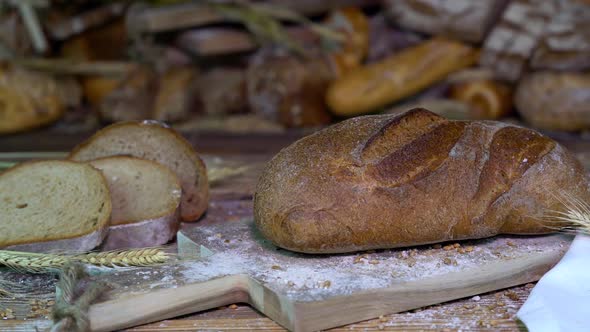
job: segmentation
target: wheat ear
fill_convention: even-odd
[[[556,197],[564,207],[566,211],[548,210],[543,219],[547,227],[555,229],[563,232],[574,233],[579,233],[590,234],[590,204],[567,192],[561,191]]]
[[[102,252],[94,252],[72,256],[71,258],[80,262],[94,265],[114,268],[119,267],[146,266],[150,266],[162,264],[169,260],[172,256],[171,254],[167,253],[160,249],[156,248],[144,248],[142,249],[122,250]]]
[[[174,256],[158,248],[144,248],[140,249],[121,250],[102,252],[95,252],[71,255],[63,254],[45,254],[0,250],[0,264],[17,271],[31,273],[43,273],[55,271],[60,269],[68,263],[79,262],[97,266],[115,268],[119,267],[150,266],[159,265],[165,263]]]
[[[68,261],[67,256],[48,254],[32,253],[0,250],[0,265],[3,265],[9,268],[20,272],[35,273],[42,273],[47,272],[50,270],[56,270],[65,265]]]

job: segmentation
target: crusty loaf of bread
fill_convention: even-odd
[[[516,90],[514,101],[517,109],[521,116],[531,125],[536,128],[548,130],[573,131],[590,129],[590,72],[560,72],[540,71],[525,75],[520,81]]]
[[[29,71],[16,67],[0,66],[0,134],[20,132],[50,124],[62,117],[66,109],[64,100],[62,100],[63,94],[58,82],[50,76],[45,74]]]
[[[493,121],[450,121],[423,109],[414,109],[399,116],[383,115],[358,117],[340,123],[306,137],[285,148],[270,161],[257,184],[254,202],[255,221],[262,234],[280,247],[305,253],[335,253],[371,249],[400,247],[454,240],[483,238],[503,233],[518,234],[538,234],[550,231],[540,220],[547,210],[564,210],[556,195],[561,189],[585,201],[590,201],[589,183],[579,162],[556,142],[531,130]]]
[[[25,163],[14,167],[0,174],[0,247],[24,251],[46,252],[54,250],[88,251],[98,246],[105,237],[111,212],[111,202],[107,185],[101,173],[89,165],[68,161],[41,161]]]
[[[174,237],[179,225],[179,218],[178,214],[181,197],[181,186],[176,174],[166,167],[153,161],[127,156],[114,156],[97,159],[89,162],[94,167],[101,170],[108,184],[113,208],[110,221],[109,233],[102,246],[106,250],[126,248],[149,247],[165,244]]]
[[[208,207],[209,189],[205,165],[188,141],[172,129],[168,128],[157,122],[151,121],[142,122],[124,122],[113,124],[99,131],[86,141],[77,146],[70,154],[69,159],[77,161],[89,161],[104,157],[119,155],[128,155],[157,162],[171,169],[178,177],[182,186],[181,217],[183,221],[196,221]]]

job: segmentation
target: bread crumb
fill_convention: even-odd
[[[472,246],[468,246],[465,248],[465,252],[472,252],[474,249],[474,247]]]
[[[529,283],[525,285],[525,288],[530,289],[534,288],[535,285],[531,283]]]
[[[13,314],[13,310],[9,308],[5,308],[7,309],[0,309],[0,318],[3,320],[10,320],[15,319],[15,315]]]
[[[452,245],[447,245],[443,247],[443,250],[448,251],[452,250],[453,248],[454,250],[454,246]]]
[[[389,321],[388,320],[385,316],[384,318],[384,315],[380,315],[382,316],[379,316],[379,321],[384,323],[385,322]]]
[[[513,247],[517,246],[516,245],[515,243],[509,240],[508,242],[507,240],[507,245]]]
[[[452,261],[449,257],[445,257],[443,261],[445,263],[443,264],[450,265],[452,264]]]
[[[374,265],[379,264],[379,261],[377,260],[373,260],[369,261],[369,264],[373,264]]]
[[[287,284],[289,287],[292,287],[296,284],[292,281],[288,281]]]
[[[229,307],[229,309],[235,310],[239,307],[235,304],[231,304]]]
[[[271,269],[276,270],[282,270],[284,269],[280,266],[278,265],[275,265],[271,266]]]
[[[220,233],[218,233],[214,235],[218,238],[222,238],[222,234]]]
[[[442,247],[442,245],[440,244],[437,244],[433,245],[433,248],[436,249],[441,249]]]
[[[458,243],[454,243],[453,246],[455,248],[459,248],[461,245]]]
[[[331,281],[327,280],[323,282],[322,287],[325,288],[329,288],[331,285]]]
[[[513,291],[509,291],[505,293],[506,297],[507,297],[512,300],[514,301],[518,301],[519,299],[519,297],[517,293]]]
[[[500,301],[496,303],[496,305],[501,307],[504,306],[505,306],[505,302]]]
[[[458,253],[463,254],[465,253],[465,250],[462,248],[458,248],[457,251]]]
[[[384,324],[379,324],[378,327],[379,330],[384,330],[385,327]]]

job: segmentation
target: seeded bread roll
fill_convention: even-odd
[[[547,209],[562,210],[562,206],[556,196],[557,190],[564,190],[584,201],[590,201],[588,180],[581,165],[572,155],[554,141],[531,130],[493,121],[450,121],[423,109],[414,109],[402,115],[384,115],[357,117],[340,123],[306,137],[285,148],[269,162],[257,185],[254,201],[255,221],[262,234],[280,247],[304,253],[337,253],[373,249],[401,247],[455,240],[483,238],[500,234],[539,234],[549,232],[539,221]]]
[[[105,237],[111,212],[111,202],[107,185],[104,178],[99,171],[88,165],[69,161],[42,161],[20,164],[0,174],[0,248],[23,251],[48,252],[53,250],[88,251],[98,246]]]
[[[181,186],[176,174],[166,167],[156,162],[127,156],[116,156],[102,158],[88,162],[102,172],[108,184],[113,208],[110,221],[109,233],[102,246],[106,250],[126,248],[149,247],[165,244],[175,236],[179,223],[179,209],[181,197]]]
[[[209,197],[209,189],[205,165],[188,141],[174,130],[154,121],[145,121],[143,122],[122,122],[111,125],[102,129],[86,141],[77,146],[69,155],[69,159],[77,161],[89,161],[104,157],[120,155],[126,155],[154,161],[168,167],[178,176],[182,187],[182,197],[180,211],[182,221],[196,221],[207,209]]]

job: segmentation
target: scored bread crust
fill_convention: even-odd
[[[114,200],[121,199],[129,200],[129,197],[118,197],[116,193],[111,190],[111,197],[113,201],[113,211],[108,234],[101,247],[104,250],[110,250],[128,248],[150,247],[164,244],[173,239],[179,227],[179,214],[181,185],[175,173],[165,166],[153,161],[127,156],[112,156],[97,159],[90,161],[89,164],[102,171],[109,185],[111,181],[108,171],[104,170],[105,164],[113,163],[110,166],[115,166],[124,167],[123,163],[129,164],[137,169],[144,167],[149,167],[153,171],[157,171],[161,173],[161,177],[167,180],[173,179],[174,183],[171,187],[175,188],[167,198],[170,202],[169,206],[159,214],[152,215],[148,218],[140,220],[129,219],[121,220],[114,220],[113,218],[117,217],[117,205]],[[138,200],[144,199],[144,197],[131,197],[131,199]],[[126,180],[118,178],[116,181]],[[153,177],[157,174],[149,174]]]
[[[347,120],[306,137],[279,152],[267,165],[257,185],[254,201],[255,221],[262,234],[280,247],[305,253],[335,253],[409,246],[455,240],[482,238],[504,233],[517,234],[539,234],[551,231],[540,222],[547,210],[564,210],[556,194],[562,189],[584,201],[590,201],[589,182],[582,167],[574,157],[554,141],[531,130],[494,121],[450,121],[422,109],[416,109],[399,116],[389,115],[364,116]]]
[[[53,160],[47,161],[30,161],[19,164],[1,173],[0,177],[8,176],[12,173],[19,171],[23,168],[37,166],[43,164],[72,164],[84,167],[94,173],[99,181],[103,194],[103,204],[101,209],[103,218],[97,220],[96,226],[95,230],[81,234],[75,234],[61,235],[59,239],[55,237],[43,239],[39,239],[34,242],[14,240],[4,246],[0,245],[0,248],[23,251],[37,252],[60,251],[66,250],[69,252],[86,252],[95,248],[101,244],[108,232],[109,219],[112,209],[111,202],[106,181],[101,172],[86,164],[73,161]]]
[[[144,121],[140,122],[132,121],[116,123],[101,129],[90,138],[84,142],[75,147],[67,159],[79,161],[88,161],[99,158],[116,155],[127,155],[150,160],[163,164],[173,170],[177,175],[181,182],[182,188],[182,198],[180,210],[180,216],[183,221],[196,221],[206,210],[208,206],[209,196],[209,188],[205,164],[204,163],[187,140],[176,131],[157,121]],[[190,174],[182,173],[175,168],[177,161],[159,158],[152,155],[155,151],[131,151],[122,147],[116,148],[109,148],[108,151],[99,151],[103,148],[98,141],[111,135],[115,136],[120,135],[124,135],[125,131],[134,128],[138,128],[156,130],[172,138],[175,147],[179,148],[182,154],[189,159],[194,167],[194,173]],[[169,149],[174,148],[171,146],[166,146],[161,149]],[[144,155],[146,153],[151,155]]]

